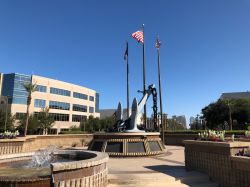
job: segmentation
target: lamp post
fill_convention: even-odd
[[[227,100],[227,103],[229,111],[229,120],[230,130],[232,130],[232,118],[231,112],[231,108],[230,104],[231,106],[230,100]]]
[[[174,120],[173,126],[173,130],[172,128],[173,132],[175,130],[176,122],[176,118],[174,117],[173,122]]]
[[[196,130],[198,130],[199,122],[199,114],[197,114],[196,121]]]

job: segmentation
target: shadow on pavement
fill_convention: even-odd
[[[205,174],[200,172],[194,171],[187,171],[185,170],[185,166],[181,166],[163,165],[157,165],[153,166],[145,166],[145,168],[158,172],[171,176],[175,178],[175,180],[180,180],[181,182],[182,183],[187,185],[191,187],[194,186],[202,186],[206,184],[213,184],[209,179],[209,177]]]

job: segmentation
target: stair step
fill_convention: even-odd
[[[208,176],[205,174],[199,172],[193,171],[189,172],[181,171],[173,171],[175,170],[164,173],[154,173],[153,175],[147,174],[109,174],[108,176],[108,180],[109,184],[108,187],[218,187],[218,185],[217,184],[210,181]]]
[[[109,184],[108,187],[218,187],[218,184],[214,183],[203,183],[199,185],[194,185],[190,184],[192,185],[177,183],[178,184],[172,183],[160,183],[156,184],[146,184],[148,185],[142,184],[144,185],[138,184],[127,184],[121,185],[113,184]]]
[[[108,187],[218,187],[219,185],[215,183],[204,183],[197,185],[190,184],[189,186],[189,184],[175,183],[159,183],[157,184],[146,184],[148,185],[142,184],[144,185],[140,184],[108,184]]]

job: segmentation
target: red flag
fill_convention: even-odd
[[[133,33],[132,32],[132,37],[138,41],[139,42],[144,43],[144,36],[143,31],[137,31]]]

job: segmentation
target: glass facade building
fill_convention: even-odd
[[[16,114],[17,118],[21,118],[26,113],[27,107],[27,101],[28,93],[25,89],[23,85],[31,83],[37,85],[36,91],[32,93],[32,98],[30,108],[30,114],[35,114],[41,112],[42,109],[46,107],[50,108],[50,115],[54,116],[55,122],[52,128],[63,129],[68,129],[72,126],[81,124],[79,122],[85,121],[90,115],[96,117],[100,117],[99,108],[99,94],[94,90],[84,87],[61,81],[48,78],[42,77],[35,75],[27,75],[16,73],[9,74],[1,74],[1,83],[0,96],[7,96],[9,101],[10,109],[12,114]]]
[[[23,85],[23,84],[27,84],[31,83],[31,76],[20,74],[14,73],[12,74],[4,74],[3,80],[2,93],[3,96],[8,96],[9,100],[9,104],[21,104],[26,105],[27,103],[28,92],[25,89]]]

